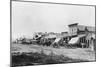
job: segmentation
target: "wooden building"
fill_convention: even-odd
[[[81,45],[82,48],[91,48],[91,50],[95,50],[95,40],[97,40],[95,39],[95,27],[91,27],[91,26],[78,25],[78,23],[71,24],[67,26],[69,27],[69,36],[70,37],[69,40],[71,40],[71,41],[75,41],[74,39],[75,39],[75,37],[78,37],[78,41],[77,41],[79,45]],[[73,38],[74,38],[74,39]],[[73,40],[72,39],[73,39]]]

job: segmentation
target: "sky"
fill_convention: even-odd
[[[27,2],[21,2],[13,1],[12,4],[12,36],[13,38],[17,38],[24,35],[26,36],[29,35],[27,36],[32,36],[34,32],[59,32],[57,33],[62,32],[68,31],[68,24],[77,23],[79,23],[81,25],[91,26],[95,26],[95,8],[91,6],[84,6],[68,5],[55,4],[41,3],[37,3],[33,2],[35,3]]]

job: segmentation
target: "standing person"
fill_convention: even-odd
[[[91,38],[91,47],[90,45],[91,51],[94,51],[94,40],[95,39]]]

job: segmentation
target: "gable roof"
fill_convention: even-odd
[[[77,28],[81,31],[85,31],[86,29],[90,32],[95,32],[95,27],[89,26],[77,25]]]

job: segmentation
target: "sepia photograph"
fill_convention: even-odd
[[[40,65],[59,64],[76,63],[85,62],[95,62],[96,60],[96,6],[94,5],[72,4],[64,3],[40,2],[36,1],[28,1],[16,0],[12,0],[10,10],[11,8],[11,46],[11,67],[24,66],[33,66]]]

